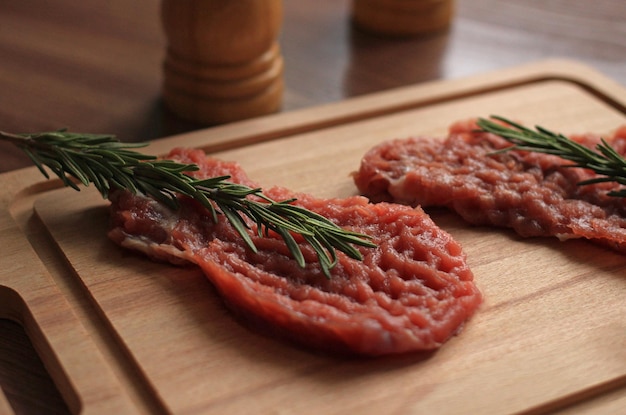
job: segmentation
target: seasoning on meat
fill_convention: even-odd
[[[498,136],[478,131],[474,120],[452,124],[447,139],[411,138],[386,142],[372,149],[364,156],[359,171],[354,174],[354,180],[361,193],[375,201],[392,201],[412,205],[449,207],[470,223],[478,225],[492,225],[512,228],[523,237],[544,236],[555,236],[562,240],[573,238],[584,238],[626,253],[626,207],[624,199],[608,196],[607,191],[620,187],[613,183],[601,183],[579,186],[579,182],[596,177],[595,173],[581,168],[563,167],[569,163],[556,156],[532,152],[517,151],[495,152],[512,145]],[[626,128],[621,128],[608,140],[615,149],[622,153],[626,152]],[[571,139],[592,148],[601,140],[594,134],[571,136]]]
[[[370,204],[367,199],[359,196],[343,199],[319,199],[277,187],[263,190],[276,201],[296,197],[297,203],[332,220],[342,227],[371,235],[378,248],[361,248],[363,261],[351,259],[340,252],[330,280],[324,276],[313,250],[303,241],[298,241],[308,263],[303,269],[292,260],[284,243],[278,236],[258,237],[252,222],[250,234],[259,252],[251,252],[228,221],[221,217],[215,224],[204,207],[191,199],[182,197],[180,209],[173,211],[149,198],[121,191],[111,195],[112,228],[108,236],[123,247],[143,252],[152,258],[179,264],[189,262],[199,266],[221,294],[229,308],[249,321],[281,336],[320,350],[373,356],[436,349],[458,332],[478,307],[482,299],[461,247],[451,236],[436,226],[422,210],[395,204]],[[230,175],[233,182],[255,186],[238,165],[208,158],[201,151],[176,149],[167,158],[198,164],[200,170],[195,175],[202,177]]]

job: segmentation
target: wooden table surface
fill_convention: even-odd
[[[285,91],[282,111],[301,109],[373,92],[434,80],[458,78],[553,57],[570,58],[586,64],[626,86],[626,6],[618,0],[457,0],[457,8],[452,27],[444,33],[409,39],[384,39],[357,31],[350,25],[348,0],[290,0],[284,2],[284,20],[280,43],[285,61]],[[159,23],[159,2],[146,0],[124,1],[22,0],[18,1],[0,0],[0,130],[15,132],[34,132],[66,127],[74,131],[113,133],[126,142],[151,140],[204,127],[179,119],[164,108],[160,96],[165,39]],[[20,326],[7,320],[0,320],[0,408],[11,407],[17,413],[62,413],[66,410]],[[9,144],[0,143],[0,173],[30,165],[28,159]]]

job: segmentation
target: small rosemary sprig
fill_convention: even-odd
[[[579,167],[591,170],[601,177],[580,181],[578,185],[584,185],[603,182],[613,182],[626,186],[626,159],[621,155],[603,139],[596,147],[595,151],[568,138],[562,134],[554,132],[537,125],[534,130],[500,116],[491,116],[492,120],[483,118],[477,119],[477,124],[480,130],[498,135],[514,145],[503,150],[520,150],[555,155],[573,163],[565,166],[570,167]],[[608,191],[608,195],[618,197],[626,197],[626,189]]]
[[[27,134],[16,134],[0,132],[0,139],[11,142],[25,152],[46,178],[50,177],[44,166],[61,179],[65,186],[80,190],[77,182],[87,186],[92,183],[105,200],[113,189],[125,189],[134,193],[147,195],[174,209],[178,207],[177,194],[185,195],[198,201],[210,211],[215,221],[220,213],[225,216],[251,249],[256,252],[256,247],[247,231],[249,227],[244,218],[249,218],[257,224],[258,236],[265,236],[272,230],[282,237],[292,255],[300,266],[305,267],[304,257],[292,234],[299,234],[314,248],[325,276],[330,277],[330,270],[336,263],[338,250],[359,261],[363,258],[354,245],[375,247],[367,235],[345,230],[324,217],[309,210],[293,204],[295,199],[275,201],[265,196],[260,188],[253,188],[228,181],[229,176],[196,179],[186,173],[200,169],[197,165],[181,163],[171,160],[163,160],[134,151],[133,148],[144,147],[145,143],[122,143],[111,135],[84,134],[61,131]]]

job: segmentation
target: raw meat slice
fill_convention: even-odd
[[[623,199],[608,196],[606,192],[619,186],[609,183],[580,186],[576,183],[595,177],[595,173],[581,168],[563,167],[568,162],[556,156],[531,152],[511,151],[494,154],[494,151],[511,146],[504,139],[488,133],[478,132],[474,120],[452,124],[447,138],[443,140],[421,137],[386,142],[370,150],[363,158],[359,171],[354,174],[354,180],[361,193],[375,201],[392,201],[412,205],[449,207],[472,224],[511,227],[521,236],[555,236],[563,240],[571,238],[585,238],[626,253],[626,206]],[[620,153],[626,151],[626,127],[622,127],[608,140]],[[587,134],[569,137],[587,146],[594,147],[600,139],[597,135]]]
[[[319,199],[276,187],[263,190],[265,194],[279,201],[296,196],[298,204],[323,215],[345,228],[371,235],[378,248],[360,248],[364,261],[352,260],[339,251],[339,260],[329,280],[323,275],[313,249],[299,241],[308,264],[302,269],[291,258],[283,241],[277,237],[258,238],[254,229],[250,233],[259,252],[252,252],[221,214],[218,224],[213,223],[205,209],[191,199],[181,198],[181,208],[174,212],[151,199],[120,191],[111,196],[112,228],[109,235],[112,240],[124,247],[140,251],[157,260],[166,260],[176,264],[190,262],[200,266],[234,312],[269,331],[316,349],[370,356],[436,349],[461,329],[465,321],[475,312],[482,299],[461,247],[451,236],[436,226],[422,210],[395,204],[370,204],[367,199],[359,196],[343,199]],[[195,174],[200,177],[230,175],[233,182],[255,186],[237,165],[208,158],[200,151],[176,149],[167,158],[199,164],[201,170]]]

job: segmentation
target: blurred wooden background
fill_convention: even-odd
[[[282,110],[287,111],[321,104],[381,90],[432,80],[456,78],[551,57],[564,57],[582,61],[622,83],[626,82],[626,8],[622,2],[613,0],[502,0],[458,0],[452,28],[444,33],[409,39],[383,39],[353,29],[349,17],[350,2],[346,0],[286,0],[284,4],[284,20],[280,42],[285,61],[285,91]],[[158,1],[132,1],[112,0],[106,2],[61,0],[50,2],[40,0],[0,1],[0,129],[13,132],[33,132],[67,127],[75,131],[111,133],[126,141],[150,140],[202,127],[180,120],[164,109],[160,97],[165,40],[160,26]],[[0,172],[24,166],[29,162],[17,151],[0,142]]]

